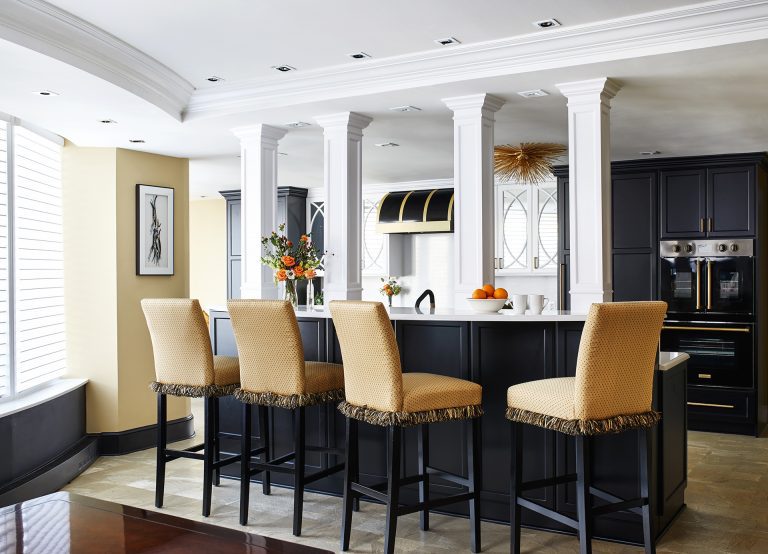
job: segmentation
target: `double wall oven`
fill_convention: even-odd
[[[661,350],[687,352],[691,357],[688,364],[689,384],[710,387],[725,387],[748,388],[754,386],[754,324],[755,302],[753,240],[698,240],[662,241],[660,247],[660,298],[669,304],[668,315],[661,338]],[[727,410],[732,406],[707,403],[688,402],[694,408],[720,408]]]

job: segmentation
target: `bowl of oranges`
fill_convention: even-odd
[[[467,301],[473,310],[480,313],[492,313],[497,312],[502,309],[507,302],[508,298],[508,292],[503,288],[496,288],[492,285],[486,283],[482,288],[476,289],[472,292],[472,297],[467,299]]]

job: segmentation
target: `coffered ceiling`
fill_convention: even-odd
[[[53,131],[82,146],[119,146],[191,158],[191,179],[195,196],[239,186],[238,143],[229,129],[255,123],[282,125],[294,121],[312,122],[312,126],[291,130],[281,142],[280,181],[285,185],[316,186],[322,183],[322,133],[312,117],[352,109],[374,117],[364,139],[364,182],[373,183],[444,178],[452,175],[452,120],[441,98],[485,91],[508,100],[497,116],[496,143],[530,140],[567,142],[566,103],[554,84],[609,75],[624,85],[613,103],[612,140],[614,159],[636,158],[643,150],[657,150],[668,156],[768,149],[768,107],[764,95],[768,82],[768,1],[726,0],[689,6],[677,1],[616,2],[608,0],[516,2],[493,0],[477,3],[454,0],[398,1],[372,4],[339,0],[328,1],[254,2],[243,0],[132,1],[64,0],[6,0],[0,4],[0,109]],[[563,27],[540,31],[531,22],[555,17]],[[542,87],[550,96],[525,100],[516,92]],[[437,46],[432,40],[450,35],[462,41],[461,45]],[[414,104],[422,110],[400,114],[389,107]],[[352,60],[346,55],[360,50],[373,56],[369,60]],[[297,69],[282,75],[269,67],[280,63]],[[40,97],[31,92],[44,89],[56,91],[60,96]],[[379,149],[375,144],[392,141],[400,147]],[[208,83],[207,76],[224,77],[224,82]],[[128,139],[144,139],[146,143],[132,146]]]

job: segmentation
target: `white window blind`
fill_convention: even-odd
[[[9,305],[8,296],[9,292],[8,241],[8,126],[5,121],[0,120],[0,398],[10,395],[10,388],[11,370],[9,360]]]
[[[17,125],[14,129],[13,229],[14,281],[13,297],[15,306],[14,343],[15,389],[19,392],[62,375],[66,365],[64,315],[64,277],[61,166],[61,146]]]

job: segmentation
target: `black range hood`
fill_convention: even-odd
[[[385,195],[379,203],[376,231],[382,233],[429,233],[454,232],[453,217],[454,191],[451,187],[441,189],[392,192]]]

